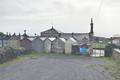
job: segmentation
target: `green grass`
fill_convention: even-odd
[[[94,48],[105,48],[106,46],[106,44],[100,43],[95,43],[91,46]]]
[[[118,65],[117,61],[112,58],[108,57],[110,58],[102,58],[107,60],[104,61],[106,61],[106,65],[104,65],[104,68],[107,70],[112,71],[116,71],[118,66]]]
[[[29,59],[36,59],[42,57],[52,58],[63,59],[82,59],[80,58],[84,59],[89,58],[89,57],[78,55],[65,54],[61,54],[49,53],[42,53],[32,52],[28,52],[23,55],[19,56],[12,60],[5,62],[1,64],[0,63],[0,67],[6,67],[12,64],[16,64],[15,63]]]
[[[103,67],[111,73],[111,74],[115,79],[116,80],[120,80],[120,61],[109,57],[110,58],[101,58],[107,63],[104,65],[100,65]]]
[[[120,59],[116,60],[117,64],[116,72],[112,75],[115,77],[115,80],[120,80],[120,60],[118,60]]]
[[[23,55],[19,56],[12,60],[5,62],[1,64],[0,63],[0,67],[6,67],[10,65],[18,62],[23,61],[26,59],[33,58],[33,59],[36,58],[44,56],[48,56],[48,54],[46,53],[40,53],[32,52],[28,52]]]

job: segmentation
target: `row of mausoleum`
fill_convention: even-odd
[[[54,53],[71,53],[72,51],[72,45],[76,44],[76,40],[72,38],[70,38],[67,40],[66,40],[63,38],[48,38],[36,37],[32,42],[32,50],[39,52]]]
[[[36,36],[32,37],[28,36],[25,32],[23,35],[16,35],[15,33],[11,36],[5,36],[8,38],[4,39],[1,39],[0,42],[1,46],[0,47],[6,47],[6,46],[18,49],[19,48],[24,48],[24,49],[29,51],[30,50],[37,51],[35,52],[39,52],[43,53],[41,52],[50,53],[71,53],[72,51],[72,45],[77,44],[77,41],[73,38],[71,37],[67,39],[63,38],[55,37],[44,37]]]

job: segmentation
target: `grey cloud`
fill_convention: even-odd
[[[39,28],[44,29],[43,25],[44,26],[49,25],[53,22],[56,27],[57,28],[64,31],[69,32],[85,32],[89,31],[89,25],[91,16],[92,17],[94,18],[95,26],[95,31],[98,33],[106,33],[107,35],[107,31],[102,29],[105,27],[105,29],[110,28],[111,35],[112,34],[119,32],[118,29],[120,25],[119,23],[120,17],[118,13],[120,13],[119,11],[120,7],[120,0],[4,0],[0,0],[0,25],[2,28],[1,29],[2,31],[6,31],[6,27],[9,27],[11,32],[17,31],[19,32],[16,27],[17,25],[18,27],[22,26],[20,30],[24,29],[26,24],[31,27],[30,28],[30,29],[37,32],[39,32],[41,31],[37,29]],[[101,1],[103,1],[102,5],[101,6],[101,11],[99,8]],[[116,26],[115,31],[113,31],[113,27],[114,25]],[[5,27],[2,27],[3,25]],[[28,28],[30,27],[26,27]],[[48,26],[47,28],[49,28]],[[33,26],[35,27],[32,27]],[[108,33],[109,35],[109,32]]]

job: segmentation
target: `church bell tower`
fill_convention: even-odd
[[[90,33],[93,34],[94,34],[93,27],[94,22],[93,24],[93,18],[91,18],[90,28],[91,26]]]
[[[91,42],[95,41],[94,40],[94,32],[93,27],[94,23],[93,22],[93,18],[91,18],[90,29],[89,35],[90,41]]]

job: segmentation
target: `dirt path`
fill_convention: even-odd
[[[35,59],[29,58],[27,60],[21,61],[17,63],[9,65],[9,66],[4,68],[0,68],[0,80],[113,80],[109,73],[100,65],[105,65],[105,61],[100,59],[94,58],[87,58],[81,57],[76,59],[76,58],[65,58],[58,57],[60,58],[48,57],[40,57]]]

